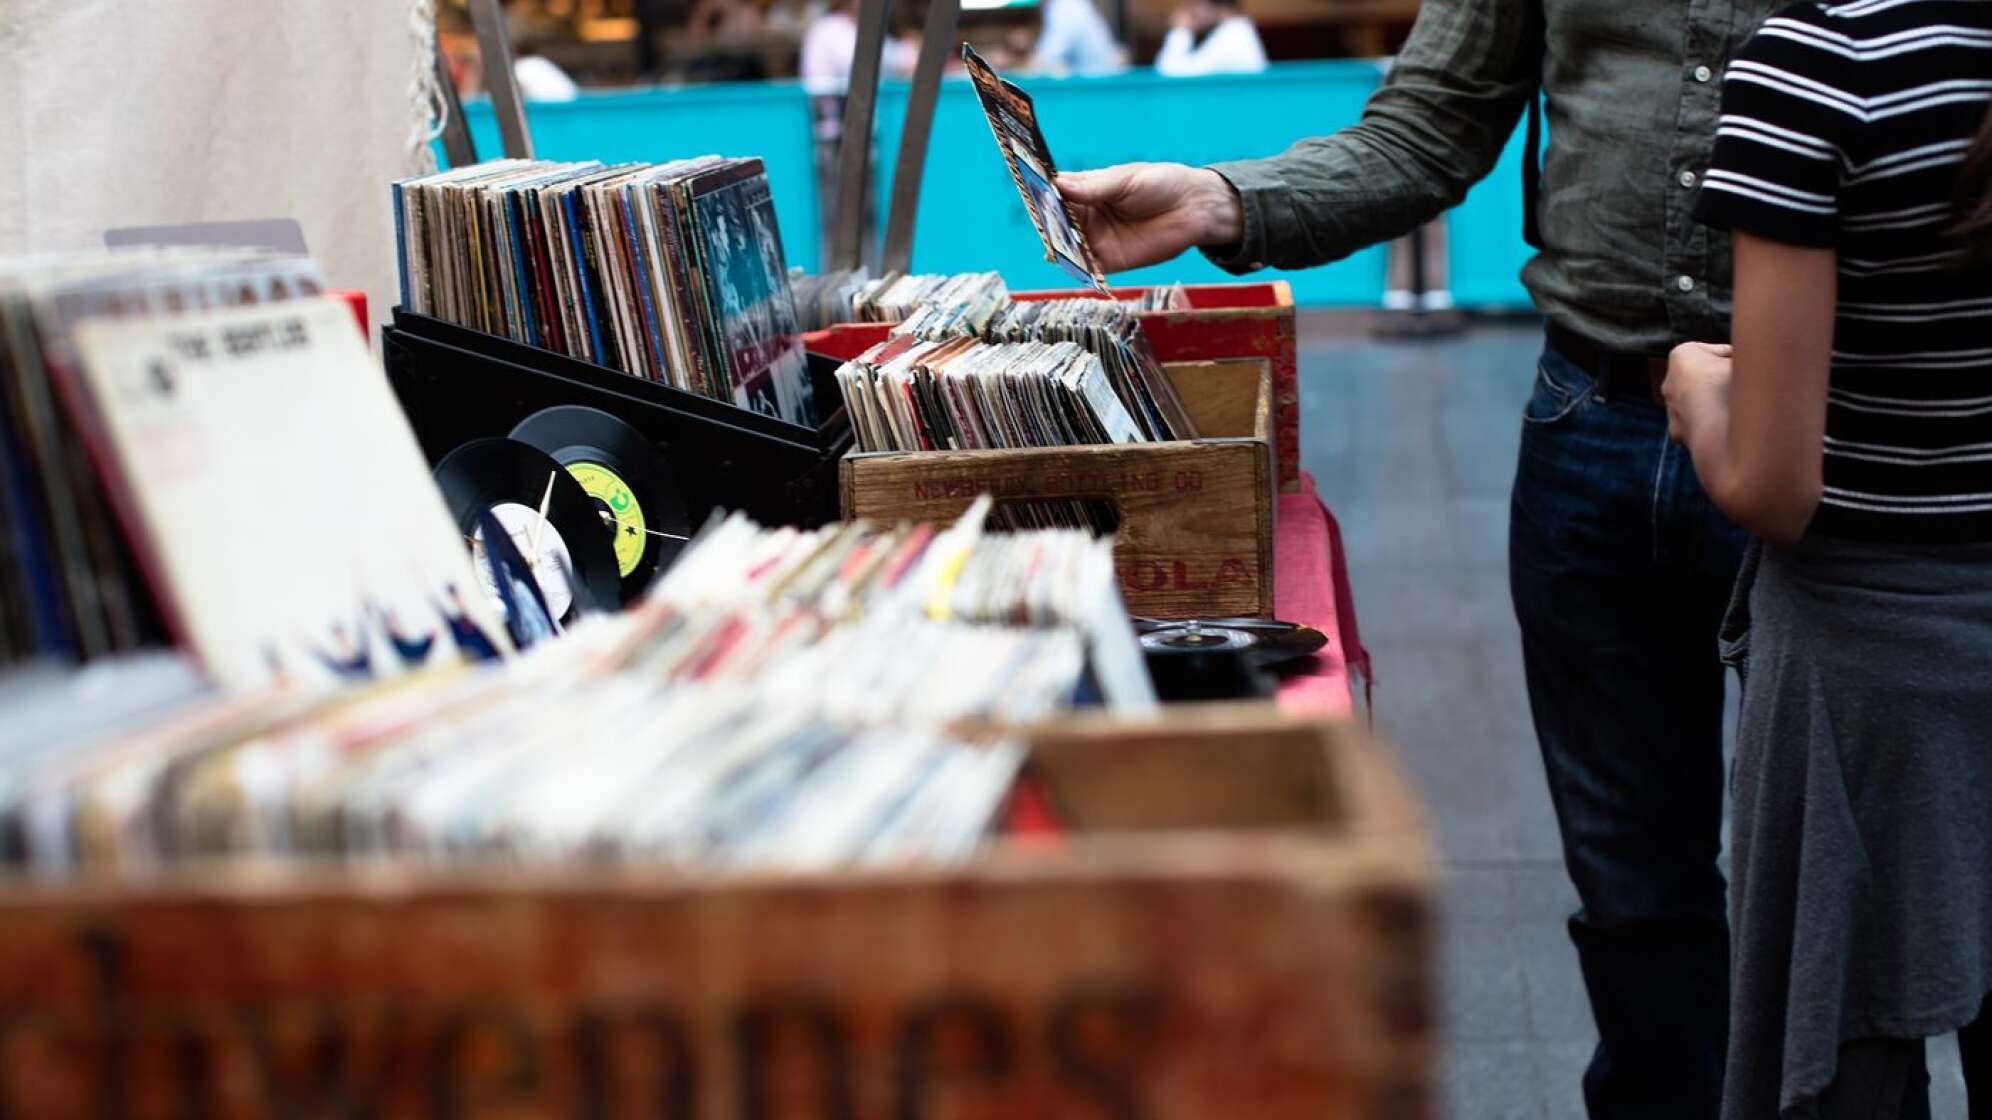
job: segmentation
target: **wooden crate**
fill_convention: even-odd
[[[1164,365],[1198,429],[1212,436],[1194,441],[1003,450],[851,453],[840,464],[841,508],[846,518],[943,522],[955,518],[985,491],[1003,501],[1075,498],[1107,500],[1118,510],[1115,561],[1122,592],[1131,613],[1169,619],[1272,614],[1274,516],[1271,380],[1266,359],[1211,361]]]
[[[1005,841],[965,868],[808,876],[443,877],[415,872],[223,871],[143,888],[0,889],[0,1111],[22,1117],[758,1117],[1229,1120],[1414,1120],[1434,1114],[1432,857],[1425,826],[1389,757],[1346,725],[1282,722],[1268,710],[1218,708],[1137,727],[1078,722],[1036,736],[1033,765],[1076,827],[1056,841]]]
[[[1286,281],[1185,285],[1191,306],[1188,310],[1143,313],[1140,318],[1159,361],[1168,362],[1217,360],[1242,357],[1264,357],[1271,363],[1273,390],[1273,440],[1280,490],[1297,492],[1299,472],[1299,411],[1295,309],[1290,286]],[[843,324],[806,336],[809,350],[848,360],[886,337],[889,324]],[[1014,293],[1017,300],[1086,297],[1089,290],[1051,290]],[[1121,298],[1134,298],[1148,289],[1115,289]]]

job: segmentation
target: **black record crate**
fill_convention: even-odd
[[[834,379],[836,360],[813,354],[809,359],[813,396],[825,419],[813,429],[587,362],[397,308],[382,337],[387,377],[432,467],[457,446],[476,438],[508,435],[521,420],[544,408],[562,405],[590,405],[620,418],[653,443],[672,468],[694,527],[716,510],[739,510],[763,523],[813,527],[838,519],[838,462],[851,445],[851,432]]]

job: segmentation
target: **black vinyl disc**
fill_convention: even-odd
[[[1256,636],[1246,631],[1193,624],[1179,626],[1160,628],[1140,635],[1140,644],[1144,650],[1160,653],[1250,652],[1259,644]]]
[[[565,405],[541,409],[513,428],[511,438],[539,449],[567,468],[595,504],[598,514],[612,519],[613,547],[621,588],[620,603],[633,602],[681,550],[692,532],[685,504],[668,461],[638,431],[610,413],[587,406]]]
[[[1327,644],[1326,636],[1312,627],[1275,620],[1235,619],[1173,621],[1137,619],[1136,626],[1143,649],[1151,654],[1178,655],[1195,653],[1236,652],[1258,666],[1271,666],[1314,654]]]
[[[1169,703],[1264,698],[1274,694],[1274,683],[1269,673],[1254,663],[1248,654],[1236,649],[1204,648],[1171,648],[1164,651],[1145,645],[1145,662],[1159,697]]]
[[[467,539],[477,535],[479,513],[491,508],[510,532],[523,555],[536,540],[541,557],[559,557],[571,570],[575,587],[556,586],[556,575],[543,575],[540,582],[551,613],[560,619],[588,609],[615,610],[622,602],[612,538],[592,499],[566,470],[546,453],[524,443],[506,438],[481,438],[460,445],[439,462],[433,474],[453,516]],[[542,498],[547,498],[545,525],[537,525]],[[559,573],[558,564],[546,570]]]

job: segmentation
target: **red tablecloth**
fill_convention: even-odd
[[[1316,493],[1312,476],[1302,471],[1299,491],[1279,495],[1275,548],[1275,611],[1278,618],[1310,625],[1328,636],[1328,644],[1309,662],[1290,670],[1281,681],[1276,700],[1283,712],[1295,716],[1350,716],[1354,710],[1353,682],[1359,678],[1366,690],[1370,677],[1370,658],[1360,639],[1348,580],[1339,526]],[[1002,830],[1008,834],[1055,842],[1068,831],[1041,776],[1027,770],[1007,805]]]
[[[1276,698],[1282,710],[1294,715],[1349,715],[1353,710],[1352,682],[1360,678],[1366,690],[1370,677],[1370,659],[1360,637],[1348,580],[1339,526],[1317,494],[1312,476],[1302,471],[1299,492],[1279,494],[1275,546],[1275,614],[1279,618],[1312,626],[1328,636],[1329,642],[1310,664],[1291,671],[1283,678]]]

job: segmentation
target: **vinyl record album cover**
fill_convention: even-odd
[[[813,424],[815,411],[768,182],[760,160],[747,160],[693,181],[690,192],[699,255],[705,266],[707,299],[719,328],[734,403],[799,424]]]
[[[324,290],[318,267],[309,261],[235,249],[149,247],[112,252],[0,260],[0,531],[0,664],[46,655],[89,660],[165,643],[174,631],[170,607],[152,592],[142,558],[119,527],[118,495],[102,483],[95,453],[105,446],[100,421],[82,397],[72,336],[76,323],[91,318],[124,319],[305,297]]]
[[[1002,78],[966,43],[961,48],[962,59],[999,148],[1045,248],[1047,259],[1081,281],[1106,294],[1110,292],[1103,273],[1093,256],[1081,230],[1055,186],[1057,170],[1039,126],[1031,98],[1023,90]]]
[[[502,648],[497,628],[413,435],[343,304],[316,299],[157,318],[84,320],[75,330],[80,374],[100,430],[109,485],[132,515],[129,531],[183,630],[182,639],[224,686],[254,687],[280,680],[316,684],[387,677],[462,657],[467,625]]]
[[[773,202],[762,160],[708,155],[655,165],[494,161],[392,185],[406,310],[559,352],[643,379],[728,402],[807,428],[818,422]]]

